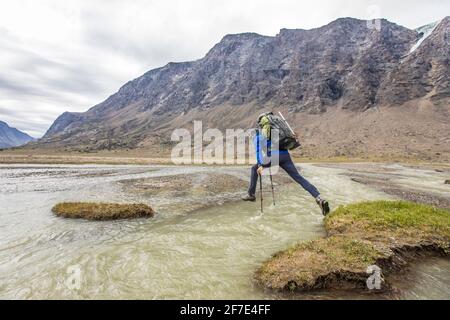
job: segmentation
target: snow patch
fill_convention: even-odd
[[[438,21],[421,27],[416,29],[417,32],[419,33],[423,33],[423,35],[413,47],[411,48],[410,53],[411,54],[412,53],[419,48],[422,43],[430,36],[439,24],[442,21]]]

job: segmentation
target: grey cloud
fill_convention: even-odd
[[[52,60],[31,50],[21,48],[18,40],[1,30],[0,52],[7,53],[14,59],[10,62],[4,59],[0,62],[3,66],[0,75],[0,101],[4,106],[0,107],[0,120],[14,123],[18,128],[36,136],[42,135],[48,128],[59,114],[67,110],[72,111],[84,111],[101,101],[113,90],[120,85],[121,81],[109,73],[103,66],[98,64],[94,58],[92,61],[67,59],[64,63]],[[27,108],[16,108],[8,102],[12,100]],[[46,109],[39,107],[45,101]]]
[[[40,79],[39,85],[31,84],[18,78],[14,79],[7,78],[0,74],[0,91],[4,97],[7,96],[12,97],[15,99],[26,99],[33,104],[33,99],[44,99],[70,106],[74,101],[64,94],[71,90],[77,90],[79,93],[87,96],[91,93],[103,92],[94,89],[94,87],[90,88],[86,84],[80,85],[75,81],[69,79],[66,83],[62,83],[56,79]],[[79,90],[83,88],[85,91]]]
[[[94,48],[98,48],[100,52],[105,51],[115,52],[125,58],[134,60],[143,65],[150,65],[154,68],[164,65],[173,60],[181,61],[182,60],[189,60],[195,58],[199,58],[200,53],[198,49],[190,44],[187,37],[185,41],[177,42],[176,40],[181,40],[182,36],[172,41],[165,39],[163,30],[160,37],[145,39],[138,39],[124,33],[116,33],[112,32],[108,25],[103,25],[98,27],[90,21],[97,19],[94,17],[85,17],[83,40],[87,46]]]
[[[17,112],[10,108],[0,106],[0,120],[7,122],[9,125],[27,133],[36,138],[41,137],[43,133],[48,129],[48,123],[52,122],[55,118],[50,115],[43,116],[39,110],[28,112],[20,117],[17,116]]]
[[[13,91],[19,91],[29,95],[41,95],[48,96],[50,92],[61,91],[65,91],[78,92],[89,95],[98,95],[99,92],[103,92],[109,86],[104,84],[105,79],[103,71],[100,67],[93,65],[79,64],[78,61],[67,61],[67,63],[61,63],[56,61],[52,61],[33,52],[10,46],[3,47],[3,43],[0,43],[0,50],[7,50],[19,60],[9,67],[14,71],[19,71],[23,74],[31,75],[37,80],[33,83],[27,82],[19,77],[12,76],[14,73],[4,71],[0,77],[0,88],[4,88]],[[53,75],[47,75],[45,71],[52,71]]]
[[[11,93],[17,96],[39,96],[46,97],[45,92],[42,92],[33,87],[19,82],[21,81],[12,81],[3,75],[0,75],[0,91],[6,91]]]

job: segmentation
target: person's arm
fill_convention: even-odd
[[[256,148],[256,153],[257,163],[259,167],[267,168],[271,166],[271,162],[269,161],[264,161],[268,159],[270,160],[268,154],[267,156],[268,148],[270,148],[270,144],[268,140],[262,135],[258,132],[255,137],[254,143]]]
[[[259,130],[256,134],[254,141],[254,143],[256,150],[256,158],[258,166],[262,166],[263,162],[263,156],[262,147],[261,136],[259,132]]]

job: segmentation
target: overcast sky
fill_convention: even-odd
[[[124,83],[139,76],[149,70],[170,62],[193,60],[203,57],[209,49],[228,33],[253,32],[268,35],[276,35],[281,28],[310,28],[324,25],[337,18],[350,16],[365,19],[383,17],[410,28],[415,28],[450,15],[450,1],[446,0],[340,0],[318,0],[310,1],[286,0],[84,0],[0,0],[0,119],[36,137],[42,136],[57,116],[66,111],[78,112],[87,110],[118,90]]]

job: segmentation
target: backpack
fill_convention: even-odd
[[[277,130],[279,133],[279,138],[278,136],[279,141],[273,141],[272,136],[268,138],[274,143],[278,144],[279,149],[286,150],[293,150],[298,148],[302,145],[299,142],[297,137],[294,132],[281,113],[279,113],[280,116],[275,115],[271,112],[269,112],[260,116],[258,124],[261,124],[261,119],[262,121],[264,117],[268,120],[265,122],[270,124],[270,132],[273,130]]]

